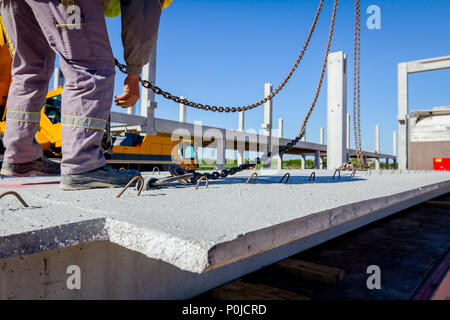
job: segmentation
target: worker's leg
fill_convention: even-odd
[[[40,112],[45,102],[48,86],[54,67],[55,54],[50,48],[29,6],[22,0],[2,0],[0,4],[0,14],[10,43],[14,52],[12,66],[12,75],[13,81],[10,87],[7,104],[6,126],[3,141],[5,147],[4,162],[10,164],[20,164],[32,162],[42,156],[42,149],[35,139],[36,132],[39,128]]]
[[[96,169],[105,165],[106,161],[101,150],[101,142],[110,112],[113,94],[115,73],[113,56],[108,37],[102,8],[98,1],[88,0],[74,0],[76,7],[66,7],[58,0],[39,1],[33,0],[24,0],[30,5],[36,18],[50,45],[61,57],[60,64],[66,80],[62,98],[62,132],[63,144],[62,148],[63,158],[61,168],[62,175],[82,173]]]

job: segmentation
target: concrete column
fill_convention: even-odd
[[[54,70],[53,77],[53,88],[56,89],[60,86],[64,86],[64,76],[59,68],[55,68]]]
[[[301,140],[301,141],[306,142],[306,131],[305,129],[305,133]]]
[[[262,127],[264,130],[264,135],[267,136],[265,153],[267,153],[271,151],[271,141],[273,122],[273,101],[271,100],[264,104],[264,124],[263,122]],[[266,83],[264,87],[264,91],[265,97],[268,97],[272,92],[273,87],[271,83]],[[264,168],[269,168],[271,167],[271,163],[269,162],[264,164]]]
[[[283,120],[284,119],[280,118],[278,120],[278,138],[280,138],[280,140],[283,136]],[[281,170],[282,168],[282,160],[283,162],[282,156],[278,156],[277,167],[278,170]]]
[[[397,138],[396,131],[394,131],[393,134],[393,153],[394,157],[397,157]],[[394,171],[396,168],[396,158],[394,158],[393,162],[394,166]]]
[[[350,147],[350,115],[351,114],[347,113],[346,118],[346,148],[349,149]]]
[[[346,146],[346,138],[345,134],[346,126],[347,102],[347,79],[346,62],[347,56],[342,51],[329,54],[328,63],[327,84],[328,82],[327,93],[327,168],[331,170],[340,167],[346,160],[347,155]]]
[[[181,122],[185,123],[187,118],[187,106],[182,103],[180,103],[179,106],[179,122]],[[182,99],[186,99],[186,97],[184,96],[179,97]]]
[[[377,124],[375,128],[376,144],[376,153],[380,153],[380,126],[378,125]],[[375,169],[378,170],[380,169],[380,159],[378,158],[375,159],[376,165]]]
[[[386,170],[389,170],[389,158],[386,158]]]
[[[397,117],[398,123],[398,163],[399,169],[408,169],[408,148],[409,144],[408,133],[408,79],[408,63],[399,63],[398,66],[398,113]]]
[[[245,161],[245,144],[244,142],[241,146],[238,142],[237,154],[238,158],[238,165],[240,165],[244,163]],[[245,112],[238,112],[239,116],[238,131],[243,132],[245,129]]]
[[[320,155],[320,151],[315,151],[315,169],[320,169],[321,167],[321,163],[322,161]]]
[[[217,156],[216,165],[219,170],[223,170],[225,169],[226,157],[226,145],[225,134],[223,134],[223,138],[219,138],[216,140]]]
[[[151,135],[156,135],[155,116],[155,109],[157,108],[157,104],[155,100],[155,96],[154,92],[141,86],[141,115],[147,118],[146,130],[146,134]],[[149,63],[144,66],[142,73],[142,79],[146,80],[155,85],[156,81],[156,63],[157,51],[155,47],[155,51],[150,55],[149,59]],[[135,109],[131,110],[129,108],[128,113],[136,114]]]
[[[301,155],[301,169],[304,170],[306,169],[306,157],[305,155]]]
[[[350,115],[351,114],[347,113],[346,118],[346,145],[347,153],[346,151],[347,157],[347,161],[350,161],[350,151],[349,153],[350,145]]]
[[[320,144],[322,144],[323,146],[324,142],[324,128],[320,128]]]

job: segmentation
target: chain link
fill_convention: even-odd
[[[321,0],[314,20],[302,49],[298,56],[294,65],[286,77],[278,87],[269,95],[263,99],[253,104],[240,107],[226,107],[206,105],[201,103],[194,102],[184,98],[174,95],[169,92],[165,91],[149,82],[150,81],[140,79],[142,86],[147,89],[152,90],[155,94],[163,96],[163,97],[176,103],[181,103],[187,106],[208,111],[225,113],[246,111],[258,107],[271,100],[283,89],[297,69],[308,47],[316,26],[324,4],[324,0]],[[122,73],[127,73],[127,69],[126,65],[122,64],[115,58],[115,64]]]
[[[354,39],[354,59],[353,82],[353,121],[354,129],[355,147],[357,159],[357,167],[364,169],[365,167],[362,151],[361,133],[360,118],[360,44],[361,22],[361,5],[360,0],[355,0],[355,16]]]
[[[257,103],[249,106],[241,107],[221,107],[205,105],[180,98],[162,90],[158,87],[153,85],[148,81],[144,80],[140,80],[144,87],[151,90],[156,94],[160,95],[177,103],[182,103],[188,106],[200,109],[216,112],[238,112],[248,110],[256,107],[270,100],[281,91],[297,68],[307,48],[316,25],[321,11],[323,7],[323,0],[321,0],[316,16],[306,41],[300,54],[294,66],[288,75],[278,88],[265,98]],[[334,0],[334,4],[325,56],[322,66],[321,73],[318,85],[316,89],[314,98],[306,116],[302,123],[299,135],[285,146],[279,147],[278,154],[282,155],[291,149],[302,139],[305,134],[307,123],[317,103],[321,90],[328,61],[328,57],[331,46],[334,33],[335,23],[338,5],[338,0]],[[174,167],[171,171],[173,175],[180,175],[188,173],[194,173],[194,177],[190,181],[194,183],[204,176],[211,180],[215,180],[229,176],[250,168],[252,168],[256,165],[271,159],[275,155],[269,152],[261,158],[257,158],[255,163],[246,163],[229,169],[221,170],[221,172],[216,171],[212,173],[199,173],[192,170],[186,170],[178,166]],[[126,66],[115,60],[117,66],[121,72],[126,73]]]
[[[317,103],[321,90],[326,69],[328,61],[328,57],[332,42],[338,5],[338,0],[334,0],[334,5],[327,45],[326,51],[319,81],[315,94],[313,101],[303,122],[300,131],[299,135],[285,146],[279,147],[278,154],[281,156],[288,151],[294,147],[303,137],[305,133],[306,127],[309,119]],[[219,173],[220,172],[206,173],[202,174],[197,172],[195,174],[194,181],[196,181],[203,176],[206,175],[209,179],[216,180],[219,178],[224,178],[230,175],[234,175],[236,173],[255,166],[255,165],[270,160],[274,156],[270,151],[267,154],[260,158],[256,158],[256,163],[248,163],[241,165],[237,167],[230,168],[229,170],[223,170]]]

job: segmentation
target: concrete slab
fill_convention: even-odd
[[[4,179],[0,181],[0,191],[16,190],[31,207],[25,209],[12,195],[0,199],[0,259],[30,254],[87,243],[106,240],[151,258],[165,262],[189,272],[200,273],[251,257],[334,228],[354,223],[365,217],[366,224],[378,212],[390,214],[422,201],[450,191],[450,173],[441,172],[395,173],[387,172],[358,173],[352,180],[345,172],[340,179],[332,179],[333,172],[317,170],[315,183],[307,182],[312,171],[290,171],[291,177],[288,184],[279,184],[280,177],[287,171],[264,170],[255,185],[244,185],[249,172],[242,173],[233,177],[211,182],[208,189],[179,186],[145,192],[138,198],[134,190],[130,190],[119,199],[115,198],[119,190],[109,189],[69,192],[60,191],[55,178]]]

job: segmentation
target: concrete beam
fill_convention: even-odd
[[[450,56],[443,56],[441,57],[412,61],[407,62],[407,71],[409,74],[441,70],[450,68]]]
[[[334,169],[340,167],[346,160],[347,156],[345,131],[346,131],[347,95],[347,78],[346,61],[347,57],[345,53],[341,52],[337,52],[329,54],[328,65],[327,84],[327,165],[328,169]]]

